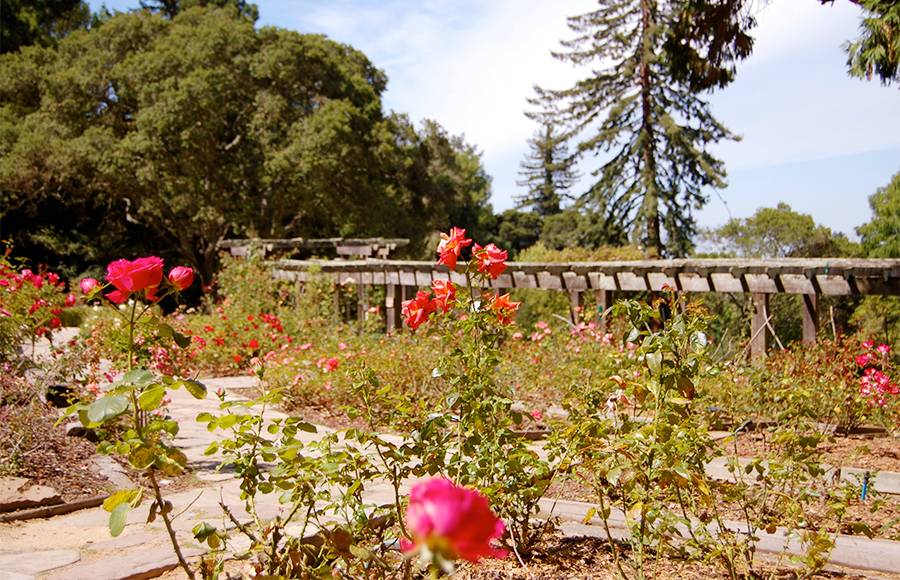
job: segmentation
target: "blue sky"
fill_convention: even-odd
[[[759,12],[754,54],[740,65],[736,82],[709,97],[715,115],[743,139],[737,143],[720,144],[714,151],[725,161],[729,172],[729,188],[711,193],[708,205],[697,215],[702,226],[715,226],[733,217],[749,216],[756,208],[784,201],[829,227],[852,235],[854,228],[871,217],[866,197],[900,170],[900,89],[847,77],[842,43],[856,34],[861,10],[846,0],[824,7],[816,0],[773,0]],[[325,34],[362,50],[389,76],[385,107],[409,114],[414,121],[432,117],[453,133],[462,134],[482,151],[486,168],[493,177],[493,205],[504,210],[521,191],[514,182],[534,126],[523,114],[534,84],[549,87],[566,87],[583,73],[549,56],[569,34],[564,17],[592,9],[593,0],[260,0],[260,24]],[[106,0],[107,7],[122,10],[136,7],[138,0]],[[91,0],[94,9],[102,3]]]

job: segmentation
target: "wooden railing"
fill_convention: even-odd
[[[840,296],[861,295],[900,295],[900,260],[836,259],[787,259],[765,260],[723,259],[684,259],[604,262],[543,263],[511,262],[505,272],[489,286],[496,289],[535,288],[568,292],[573,309],[580,306],[585,292],[593,292],[599,307],[604,308],[611,304],[613,292],[659,291],[666,287],[682,292],[750,293],[754,309],[751,325],[751,351],[754,357],[764,357],[767,340],[766,327],[770,327],[769,296],[778,293],[802,295],[803,337],[804,342],[814,342],[819,326],[818,297],[822,295]],[[311,275],[331,277],[335,284],[356,284],[360,298],[358,316],[363,317],[368,306],[366,287],[379,284],[386,287],[386,309],[388,330],[400,328],[400,303],[413,296],[417,288],[429,286],[434,279],[449,279],[464,286],[466,282],[461,265],[455,272],[431,262],[366,259],[362,260],[281,260],[273,262],[276,277],[304,282]]]

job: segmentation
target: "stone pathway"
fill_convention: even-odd
[[[38,578],[61,580],[102,580],[152,578],[176,567],[177,562],[161,519],[146,525],[147,502],[129,514],[125,531],[117,538],[111,538],[108,531],[108,513],[101,508],[88,509],[51,518],[0,524],[0,580],[20,580]],[[194,419],[202,411],[218,413],[218,401],[212,393],[221,386],[231,399],[238,398],[241,391],[256,385],[253,377],[203,379],[211,394],[205,400],[196,400],[183,390],[171,392],[170,414],[182,425],[175,443],[185,452],[195,475],[202,485],[198,488],[164,495],[174,504],[173,513],[180,514],[175,521],[175,528],[185,556],[189,558],[201,555],[206,550],[194,541],[191,530],[199,522],[206,521],[218,526],[222,525],[220,497],[239,519],[245,514],[238,484],[231,474],[216,472],[217,458],[203,455],[209,443],[221,433],[211,433]],[[900,574],[900,542],[874,541],[845,536],[839,538],[831,560],[837,564],[853,566],[892,574]],[[564,533],[575,536],[603,535],[601,526],[581,524],[590,506],[586,503],[547,499],[541,503],[542,515],[560,517]],[[283,508],[277,501],[278,494],[258,495],[258,512],[264,519],[275,517]],[[782,531],[772,534],[760,533],[760,551],[779,552],[786,542]],[[392,490],[385,485],[371,487],[367,492],[367,500],[377,503],[393,502]],[[624,535],[625,525],[623,514],[614,513],[611,518],[614,536]],[[268,411],[268,418],[285,418],[283,413]],[[302,433],[306,441],[312,441],[318,435]]]
[[[41,577],[72,580],[96,580],[126,578],[152,577],[174,567],[175,559],[165,528],[159,518],[152,524],[146,524],[147,507],[146,503],[129,513],[125,531],[117,538],[111,538],[108,529],[108,513],[100,507],[51,518],[0,524],[0,580]],[[204,550],[193,541],[191,530],[198,522],[207,521],[217,526],[221,521],[220,496],[235,514],[244,514],[238,483],[230,474],[215,472],[216,458],[202,455],[208,445],[220,433],[212,433],[194,419],[201,411],[218,412],[218,401],[214,395],[198,401],[181,389],[171,393],[170,413],[182,426],[175,442],[186,454],[194,474],[204,484],[199,488],[165,495],[173,504],[175,514],[188,510],[175,520],[175,527],[187,557],[200,555]],[[229,394],[234,390],[253,386],[256,380],[248,376],[203,380],[211,393],[221,386]],[[274,517],[281,508],[277,502],[277,495],[273,494],[260,498],[259,511],[264,518]],[[272,410],[267,415],[272,418],[285,416]]]

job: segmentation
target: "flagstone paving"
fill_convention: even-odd
[[[118,538],[110,538],[108,530],[108,513],[101,508],[88,509],[51,518],[0,524],[0,580],[20,580],[36,578],[88,580],[152,578],[176,567],[176,559],[160,517],[153,524],[146,524],[147,503],[129,514],[125,530]],[[209,443],[224,434],[208,431],[205,425],[194,420],[200,412],[218,412],[218,400],[214,395],[198,401],[182,390],[171,392],[170,414],[182,425],[175,442],[185,453],[200,487],[165,495],[173,504],[174,526],[186,557],[200,556],[205,550],[193,540],[191,529],[202,520],[222,526],[221,499],[238,518],[245,517],[238,481],[230,474],[215,471],[219,457],[203,455]],[[845,537],[839,537],[831,560],[835,563],[900,575],[900,542]],[[541,517],[554,516],[563,520],[562,532],[573,535],[596,535],[602,533],[601,526],[580,524],[591,506],[585,503],[547,499],[541,503]],[[210,393],[221,387],[232,400],[256,385],[254,377],[243,377],[204,379]],[[785,544],[796,550],[795,542],[787,541],[782,531],[772,534],[760,533],[760,551],[779,552]],[[273,518],[284,509],[277,501],[277,493],[257,497],[258,512],[263,519]],[[371,486],[367,491],[367,500],[377,504],[393,502],[393,491],[387,484]],[[622,513],[613,512],[610,522],[614,536],[624,536],[625,522]],[[266,413],[270,419],[287,417],[282,413],[271,410]],[[297,436],[311,441],[322,435],[301,433]],[[735,522],[729,528],[740,529]],[[320,433],[329,431],[323,426]]]

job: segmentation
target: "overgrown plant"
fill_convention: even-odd
[[[632,328],[626,338],[632,355],[620,374],[577,390],[570,401],[571,425],[561,438],[576,453],[572,471],[594,491],[598,503],[587,519],[598,515],[606,529],[619,574],[624,578],[645,578],[648,559],[675,551],[685,553],[705,546],[701,531],[709,518],[697,518],[715,503],[705,466],[715,451],[698,407],[697,394],[698,380],[716,371],[708,356],[705,315],[692,304],[682,304],[673,292],[667,292],[651,306],[634,300],[617,303],[612,311],[628,320]],[[610,531],[610,519],[622,517],[628,529],[631,557],[625,562]]]
[[[513,428],[524,420],[522,414],[513,410],[512,391],[497,384],[496,373],[509,325],[519,304],[509,300],[509,296],[482,290],[505,271],[507,253],[491,243],[484,247],[474,244],[471,260],[464,265],[466,288],[459,288],[450,280],[434,280],[430,292],[419,292],[416,298],[404,303],[403,311],[408,326],[415,330],[434,314],[436,318],[435,327],[444,341],[446,354],[432,372],[447,385],[442,407],[435,410],[417,433],[423,452],[421,462],[426,473],[445,476],[460,484],[477,488],[485,494],[498,514],[506,522],[509,544],[520,557],[530,551],[546,526],[531,520],[555,475],[559,461],[542,459]],[[450,234],[443,234],[438,250],[440,263],[455,271],[462,250],[472,244],[462,229],[452,228]]]
[[[76,295],[66,292],[66,285],[57,273],[45,271],[35,272],[16,263],[12,257],[10,245],[6,247],[0,257],[0,361],[12,361],[16,359],[20,345],[25,341],[30,345],[29,360],[18,360],[34,365],[35,346],[38,339],[47,338],[52,342],[53,333],[61,327],[63,310],[76,305]]]
[[[101,453],[113,453],[125,458],[132,467],[146,475],[152,493],[148,523],[158,517],[162,519],[181,567],[189,578],[194,578],[194,572],[183,556],[173,525],[172,504],[163,497],[158,480],[158,473],[174,477],[184,471],[188,458],[170,442],[179,431],[179,423],[167,417],[164,411],[167,391],[183,388],[196,398],[205,398],[206,387],[195,380],[153,372],[136,364],[141,346],[140,335],[150,333],[181,346],[189,345],[189,339],[179,334],[155,315],[151,305],[167,294],[181,292],[193,283],[193,270],[185,267],[174,267],[164,280],[162,259],[154,256],[132,260],[119,260],[108,265],[106,278],[109,284],[103,287],[96,279],[81,280],[82,291],[88,299],[98,298],[105,287],[112,287],[105,297],[124,322],[129,337],[123,353],[125,374],[105,387],[103,394],[90,404],[78,402],[67,409],[66,416],[76,414],[85,428],[94,429],[108,427],[113,436],[98,445]],[[144,490],[137,488],[120,490],[105,500],[103,506],[110,513],[109,526],[111,535],[117,536],[124,530],[128,512],[140,505]]]
[[[320,433],[315,426],[296,417],[267,417],[267,413],[282,402],[282,390],[269,387],[265,378],[265,358],[253,361],[259,381],[260,395],[250,400],[228,400],[220,393],[222,414],[203,413],[197,418],[211,430],[224,430],[229,436],[211,444],[205,452],[209,455],[222,453],[221,467],[231,467],[240,481],[241,497],[250,520],[243,521],[222,501],[221,506],[226,517],[250,543],[235,555],[248,560],[257,574],[280,577],[305,577],[331,574],[340,577],[359,577],[376,568],[384,573],[403,567],[402,560],[393,548],[398,540],[395,527],[400,509],[399,487],[394,488],[395,502],[383,506],[366,502],[364,494],[394,463],[381,464],[366,450],[376,436],[352,429]],[[216,551],[201,564],[204,577],[216,577],[229,550],[235,551],[238,545],[225,529],[203,522],[194,528],[195,537]],[[274,518],[260,516],[257,496],[275,494],[283,507]]]

